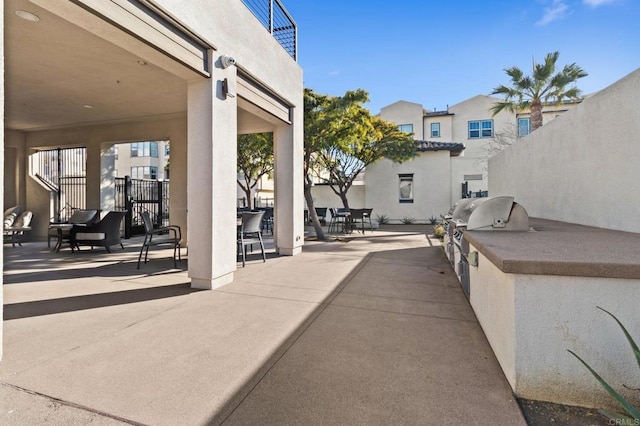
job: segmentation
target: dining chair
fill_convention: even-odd
[[[338,213],[338,209],[336,208],[329,208],[329,211],[331,215],[331,217],[328,229],[328,233],[333,233],[337,231],[339,224],[343,221],[344,217],[339,216]]]
[[[350,209],[350,222],[351,230],[356,229],[360,230],[364,236],[364,209]],[[360,228],[358,228],[358,224],[361,224]]]
[[[266,211],[258,211],[256,212],[242,212],[241,217],[241,223],[238,230],[237,241],[238,249],[241,253],[242,259],[242,266],[244,267],[246,263],[246,254],[247,246],[251,246],[259,243],[263,259],[263,262],[266,262],[266,257],[261,228],[263,217]]]
[[[151,219],[151,215],[147,210],[140,213],[145,229],[145,237],[142,245],[140,251],[137,265],[137,269],[140,269],[140,265],[143,253],[144,251],[144,263],[148,263],[148,252],[150,247],[167,246],[173,248],[173,257],[174,269],[177,269],[176,256],[178,261],[181,261],[181,255],[180,248],[182,243],[181,232],[181,228],[177,225],[171,225],[155,228]]]

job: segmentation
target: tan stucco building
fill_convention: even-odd
[[[275,244],[280,255],[294,255],[300,252],[303,243],[302,148],[302,70],[297,63],[296,24],[283,8],[274,9],[274,19],[287,22],[284,34],[269,27],[272,16],[262,16],[237,0],[176,2],[171,0],[73,0],[5,0],[3,7],[3,103],[4,185],[4,206],[19,205],[34,212],[32,239],[45,239],[50,216],[50,193],[30,175],[30,156],[37,150],[61,147],[87,147],[86,207],[104,210],[113,209],[114,156],[112,146],[121,143],[167,140],[171,147],[171,221],[182,227],[189,249],[189,275],[192,287],[210,289],[233,281],[236,266],[236,142],[238,133],[274,132],[275,159],[274,194],[276,200]]]

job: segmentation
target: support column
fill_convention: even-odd
[[[107,208],[101,205],[102,194],[101,189],[101,181],[102,177],[101,166],[102,149],[99,143],[87,143],[86,152],[86,208],[91,209],[100,209],[107,210]]]
[[[274,149],[275,165],[274,170],[275,192],[275,209],[274,213],[275,223],[275,242],[278,253],[282,255],[295,255],[301,252],[304,241],[304,229],[303,218],[304,212],[303,175],[303,145],[302,122],[302,110],[298,111],[294,110],[294,116],[293,125],[278,127],[274,133]]]
[[[102,210],[108,211],[115,210],[115,146],[112,144],[103,144],[101,148],[100,171],[100,205]]]
[[[187,190],[189,274],[192,284],[192,288],[211,289],[219,287],[233,281],[233,273],[236,268],[236,225],[237,115],[237,105],[236,98],[228,98],[222,93],[221,80],[225,78],[235,80],[236,76],[235,66],[224,70],[214,67],[212,78],[191,82],[188,87],[188,97]]]
[[[187,137],[187,125],[186,120],[180,123],[179,129],[170,134],[171,157],[170,164],[170,196],[169,200],[170,220],[170,224],[180,226],[183,234],[183,248],[188,243],[187,234],[188,234],[187,217],[187,197],[188,187],[187,172],[188,168],[187,159]]]

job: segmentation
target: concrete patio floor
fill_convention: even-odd
[[[137,243],[129,240],[125,250],[50,253],[44,243],[27,243],[22,247],[4,246],[4,356],[0,364],[0,425],[66,424],[234,425],[305,424],[527,424],[441,248],[424,234],[428,226],[400,226],[363,235],[357,233],[333,242],[308,242],[299,256],[279,258],[271,249],[265,264],[255,254],[244,268],[237,269],[235,282],[210,292],[190,290],[185,261],[174,271],[169,251],[154,250],[151,262],[136,271]]]

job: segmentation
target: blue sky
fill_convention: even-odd
[[[304,71],[304,85],[320,93],[341,96],[345,91],[360,88],[369,92],[370,102],[366,105],[375,115],[383,107],[399,100],[421,103],[424,108],[441,110],[479,94],[489,94],[496,85],[509,83],[503,69],[515,65],[529,73],[534,58],[539,63],[549,51],[560,51],[559,66],[575,62],[590,74],[577,84],[587,94],[604,88],[640,67],[640,0],[461,0],[455,1],[396,0],[282,0],[285,6],[298,25],[298,60]]]

